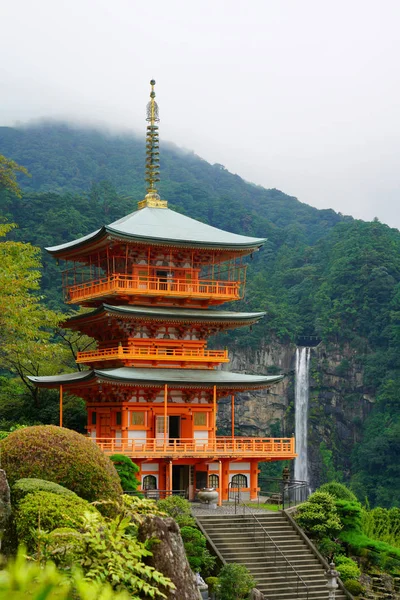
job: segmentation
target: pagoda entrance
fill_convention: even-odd
[[[190,465],[172,465],[172,488],[174,492],[181,491],[185,492],[185,496],[188,497],[189,490],[190,472]]]

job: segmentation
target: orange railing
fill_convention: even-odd
[[[215,363],[229,362],[228,354],[228,350],[205,350],[201,348],[167,348],[147,346],[138,347],[130,346],[120,346],[112,348],[99,349],[92,351],[78,352],[76,362],[79,363],[99,361],[112,359],[131,360],[144,360],[181,361],[186,360],[196,362],[217,362]]]
[[[296,457],[294,438],[263,438],[220,437],[212,439],[154,439],[137,439],[91,438],[106,454],[121,453],[134,457],[152,458],[165,456],[178,458],[187,457],[225,457],[229,458],[260,457],[264,459],[290,459]]]
[[[67,303],[73,303],[99,297],[122,294],[135,295],[139,294],[154,296],[187,297],[208,299],[216,299],[224,301],[239,299],[242,297],[240,281],[217,281],[205,280],[189,281],[185,279],[169,279],[153,277],[137,277],[120,274],[113,274],[105,277],[65,287]]]

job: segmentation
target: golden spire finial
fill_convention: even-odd
[[[138,203],[138,209],[146,207],[161,208],[167,208],[167,202],[161,200],[156,188],[156,182],[160,181],[159,160],[159,135],[158,131],[159,113],[158,106],[155,100],[155,94],[154,87],[156,82],[152,79],[150,82],[151,87],[150,98],[146,108],[146,120],[150,123],[147,125],[146,140],[146,175],[145,180],[147,183],[147,193],[144,200]]]

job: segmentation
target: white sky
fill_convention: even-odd
[[[9,125],[42,117],[79,119],[143,132],[149,80],[154,77],[161,118],[160,136],[192,150],[212,163],[217,161],[246,179],[267,187],[275,187],[319,208],[329,208],[367,220],[376,217],[392,226],[400,227],[400,172],[398,161],[400,146],[400,96],[399,73],[400,43],[400,1],[394,0],[155,0],[148,2],[131,0],[14,0],[0,5],[0,125]]]

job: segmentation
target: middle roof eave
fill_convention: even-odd
[[[265,316],[265,312],[250,313],[227,311],[220,311],[209,309],[195,310],[189,309],[137,306],[128,305],[116,306],[107,304],[103,304],[93,311],[71,317],[64,322],[65,324],[79,322],[95,316],[108,313],[117,316],[123,316],[135,318],[143,318],[145,317],[156,320],[161,319],[171,319],[181,321],[187,320],[192,321],[227,322],[232,321],[255,322]]]

